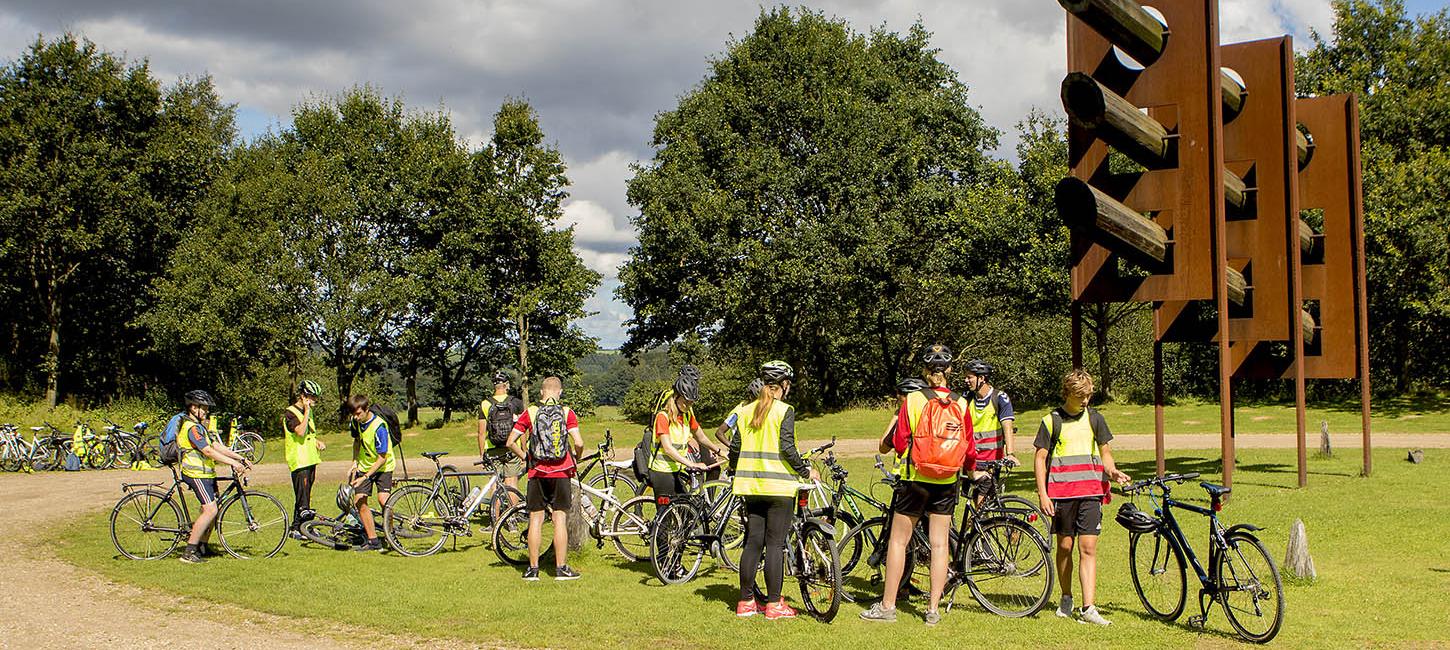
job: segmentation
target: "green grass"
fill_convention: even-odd
[[[1212,611],[1208,633],[1148,619],[1134,596],[1126,565],[1126,532],[1108,521],[1100,552],[1099,608],[1116,623],[1110,628],[1094,628],[1053,618],[1050,611],[1022,621],[990,616],[965,594],[938,628],[923,627],[914,604],[903,605],[903,619],[891,628],[857,620],[862,604],[846,604],[831,626],[805,620],[775,623],[735,619],[731,613],[737,592],[737,574],[711,569],[686,586],[662,587],[645,564],[631,564],[590,545],[570,560],[585,576],[574,583],[525,583],[476,538],[430,558],[325,551],[289,543],[278,557],[261,561],[216,560],[200,566],[118,559],[109,541],[105,512],[96,512],[55,531],[54,542],[62,557],[122,582],[208,600],[220,600],[279,615],[296,617],[299,603],[313,620],[344,623],[403,634],[532,647],[587,648],[859,647],[940,648],[971,638],[973,645],[1159,647],[1227,644],[1233,640],[1221,610]],[[1294,489],[1293,451],[1243,449],[1240,454],[1235,497],[1225,514],[1229,523],[1248,522],[1267,527],[1260,535],[1276,559],[1281,559],[1293,519],[1304,519],[1320,580],[1312,584],[1287,583],[1287,616],[1276,646],[1314,648],[1330,646],[1399,645],[1450,640],[1450,563],[1443,544],[1450,535],[1450,473],[1440,467],[1446,456],[1432,449],[1425,465],[1410,465],[1388,450],[1378,454],[1374,479],[1357,478],[1358,454],[1311,462],[1310,489]],[[1187,452],[1172,462],[1172,469],[1199,471],[1212,479],[1218,463],[1210,452]],[[1134,476],[1152,473],[1151,453],[1121,451],[1118,461]],[[1203,553],[1203,520],[1185,513],[1183,520],[1199,551]],[[871,472],[864,459],[850,459],[855,484],[866,485]],[[1017,471],[1009,487],[1022,494],[1031,477]],[[1179,497],[1198,498],[1203,493],[1192,484],[1179,488]],[[374,596],[365,603],[351,596],[361,589]],[[270,491],[286,499],[291,491],[278,485]]]

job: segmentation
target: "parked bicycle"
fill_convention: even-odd
[[[139,462],[144,462],[154,467],[160,466],[159,439],[155,436],[147,437],[146,432],[150,425],[144,421],[135,423],[129,432],[107,417],[103,417],[108,444],[114,451],[113,468],[123,468]]]
[[[227,443],[232,450],[248,460],[253,465],[260,464],[265,456],[266,446],[263,437],[257,432],[243,429],[243,420],[240,415],[225,416],[226,430],[230,433]]]
[[[1190,624],[1201,629],[1206,626],[1209,609],[1215,601],[1220,603],[1231,626],[1245,640],[1263,644],[1273,639],[1281,628],[1285,608],[1281,578],[1275,562],[1254,532],[1262,529],[1246,522],[1225,528],[1217,515],[1232,489],[1206,482],[1198,483],[1210,496],[1210,507],[1206,508],[1172,498],[1170,484],[1180,484],[1199,477],[1199,473],[1181,473],[1136,482],[1122,490],[1127,495],[1146,494],[1153,506],[1152,514],[1139,509],[1131,501],[1120,507],[1116,520],[1130,531],[1129,552],[1130,570],[1139,599],[1150,614],[1165,621],[1175,621],[1184,611],[1187,589],[1185,562],[1191,565],[1200,582],[1199,596],[1200,614],[1190,618]],[[1208,517],[1209,559],[1206,568],[1199,560],[1174,515],[1174,510],[1184,510]]]
[[[473,515],[477,512],[485,513],[484,531],[514,503],[522,503],[523,495],[516,489],[504,484],[502,467],[487,458],[474,463],[482,471],[460,472],[438,460],[448,452],[424,452],[422,456],[434,462],[437,470],[429,482],[412,482],[392,492],[383,510],[383,533],[391,547],[405,556],[420,557],[436,554],[449,539],[473,535]],[[469,489],[466,478],[473,476],[490,476],[484,486]]]
[[[110,531],[113,544],[123,556],[138,560],[154,560],[166,557],[188,538],[193,520],[183,484],[176,466],[170,466],[173,482],[163,491],[164,483],[127,483],[122,485],[123,495],[110,514]],[[288,528],[288,514],[278,499],[269,494],[249,488],[246,474],[238,475],[234,472],[230,477],[217,477],[217,481],[230,483],[218,496],[218,514],[214,526],[223,548],[234,557],[245,559],[273,556],[282,548]]]
[[[42,427],[32,427],[32,437],[27,440],[19,432],[19,428],[13,424],[7,424],[0,428],[0,469],[7,471],[46,471],[58,467],[58,461],[53,456],[53,448],[47,444],[48,436],[42,437],[38,432]]]

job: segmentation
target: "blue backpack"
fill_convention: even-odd
[[[160,436],[160,460],[167,465],[174,465],[179,462],[180,454],[177,438],[184,413],[178,413],[170,418],[165,429]]]

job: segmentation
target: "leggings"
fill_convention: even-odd
[[[316,464],[292,471],[291,476],[295,499],[293,522],[295,526],[300,526],[302,512],[310,509],[311,493],[315,478]]]
[[[749,600],[755,597],[756,590],[755,579],[763,554],[768,603],[780,601],[784,575],[784,548],[786,533],[794,512],[795,498],[787,496],[752,496],[742,496],[747,517],[746,538],[740,565],[740,600]]]

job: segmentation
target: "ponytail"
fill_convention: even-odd
[[[752,429],[758,429],[764,424],[765,418],[771,410],[775,399],[771,388],[779,386],[776,385],[767,385],[761,389],[759,398],[756,400],[752,420],[750,424]]]

